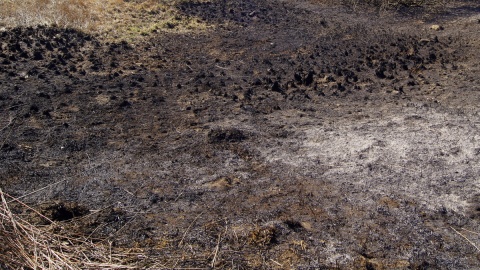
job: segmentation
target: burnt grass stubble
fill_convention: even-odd
[[[410,269],[469,269],[479,267],[478,251],[452,228],[475,240],[475,236],[462,229],[479,232],[478,152],[478,63],[479,25],[460,20],[478,12],[479,4],[458,2],[456,8],[428,18],[445,26],[445,31],[428,30],[428,24],[415,23],[426,13],[381,16],[366,12],[353,13],[342,8],[326,8],[308,2],[272,1],[214,1],[203,3],[185,1],[177,9],[217,27],[205,32],[153,34],[140,43],[109,43],[75,30],[46,27],[8,29],[0,32],[0,165],[1,189],[17,197],[45,188],[23,199],[55,221],[80,220],[82,233],[100,239],[109,238],[115,247],[139,247],[167,267],[270,268],[281,267],[307,268]],[[392,150],[396,146],[407,151],[402,154]]]

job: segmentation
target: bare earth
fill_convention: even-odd
[[[109,239],[115,248],[141,249],[150,259],[136,256],[139,268],[299,269],[480,269],[480,55],[480,2],[458,1],[436,10],[416,8],[395,11],[349,10],[341,6],[328,6],[311,1],[215,1],[184,1],[176,7],[181,14],[213,26],[196,32],[154,31],[139,42],[110,42],[77,31],[43,27],[7,29],[0,31],[0,187],[7,193],[23,199],[51,219],[75,225],[79,233],[98,239]],[[431,25],[441,25],[441,30],[431,29]]]

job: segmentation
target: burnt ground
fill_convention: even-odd
[[[149,256],[137,258],[139,267],[168,268],[308,269],[472,269],[480,266],[477,247],[480,243],[480,120],[480,57],[480,3],[456,1],[437,11],[414,9],[391,11],[355,10],[305,1],[225,1],[202,2],[184,1],[176,7],[182,14],[215,26],[202,31],[180,32],[155,32],[136,42],[107,42],[98,37],[73,30],[44,27],[7,29],[0,32],[0,188],[22,199],[55,221],[72,221],[85,236],[112,241],[114,247],[138,249]],[[444,30],[429,29],[434,23],[442,26]]]

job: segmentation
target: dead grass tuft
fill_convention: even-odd
[[[0,267],[8,269],[122,269],[138,268],[138,266],[125,264],[129,257],[128,254],[120,254],[112,252],[112,247],[110,242],[95,242],[91,239],[80,236],[75,236],[67,223],[54,222],[50,220],[25,204],[5,193],[0,188],[1,205],[0,203],[0,261],[4,263]],[[40,217],[49,221],[49,225],[45,226],[34,225],[30,223],[19,214],[15,214],[11,209],[12,204],[15,208],[15,213],[19,209],[33,211]]]
[[[253,230],[249,233],[248,239],[248,243],[253,245],[260,246],[267,246],[271,244],[271,243],[275,241],[275,234],[276,230],[275,227],[267,226],[269,227],[260,227]]]
[[[1,18],[0,23],[5,27],[27,26],[46,25],[55,25],[61,27],[68,27],[82,29],[90,29],[95,27],[106,7],[112,1],[88,0],[25,0],[21,1],[7,0],[0,0],[0,12]]]
[[[117,0],[24,0],[20,1],[12,0],[0,0],[0,28],[10,28],[22,26],[34,27],[39,25],[50,26],[55,26],[63,28],[73,28],[92,33],[98,33],[108,39],[119,40],[135,40],[140,37],[147,36],[162,31],[185,32],[208,29],[208,25],[197,18],[180,14],[177,8],[178,2],[184,0],[141,0],[137,1]]]

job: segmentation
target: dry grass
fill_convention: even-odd
[[[159,31],[189,31],[209,28],[206,24],[193,17],[186,16],[179,13],[176,6],[181,0],[149,0],[135,1],[113,0],[24,0],[20,1],[12,0],[0,0],[0,27],[36,26],[41,25],[49,26],[53,25],[64,28],[74,28],[92,33],[98,33],[109,39],[123,39],[130,40]]]
[[[10,0],[0,0],[0,12],[1,18],[0,23],[6,27],[24,26],[45,25],[56,25],[62,27],[68,27],[84,29],[94,28],[100,19],[101,15],[110,4],[110,0],[105,1],[95,0],[24,0],[20,1]]]
[[[44,226],[34,225],[30,223],[19,214],[16,214],[10,209],[13,204],[16,210],[21,209],[32,211],[37,215],[44,219],[48,219],[25,204],[5,193],[0,189],[1,204],[0,205],[0,263],[0,268],[15,269],[122,269],[137,268],[138,266],[125,263],[129,258],[128,254],[123,254],[113,253],[110,242],[100,242],[96,243],[91,239],[80,236],[75,236],[69,224],[50,221],[50,225]]]
[[[123,1],[114,5],[110,5],[108,10],[110,13],[106,22],[101,23],[101,32],[107,38],[119,39],[131,41],[143,36],[147,36],[159,32],[188,32],[200,30],[201,31],[213,27],[195,17],[184,15],[178,9],[176,5],[185,0],[142,0],[140,1]]]

